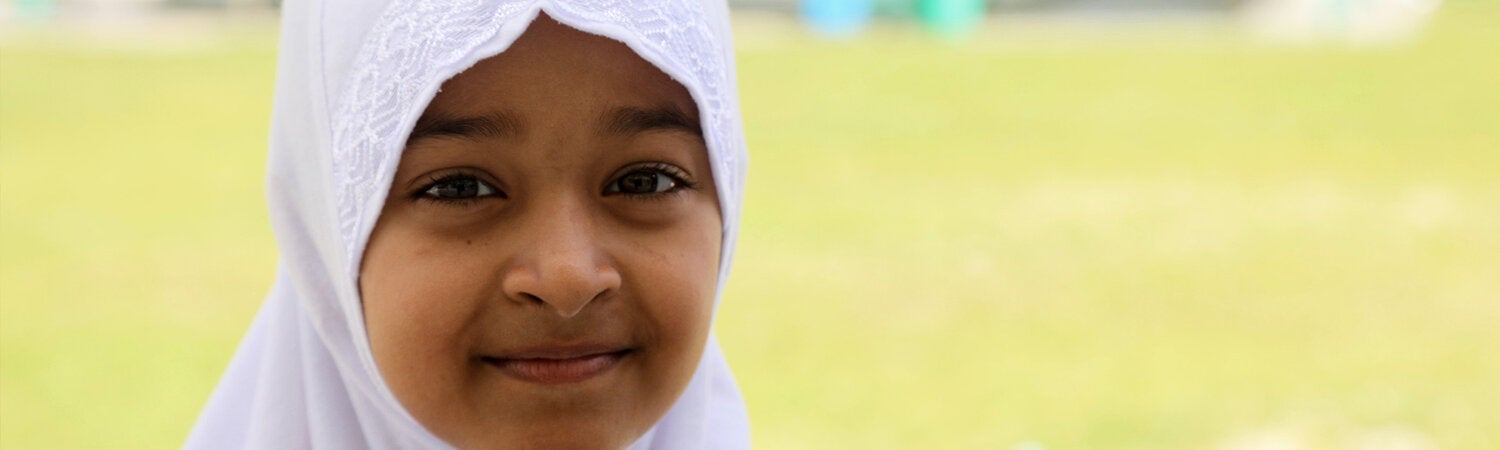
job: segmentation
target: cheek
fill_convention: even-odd
[[[634,287],[635,294],[650,317],[651,331],[658,348],[648,382],[657,386],[670,404],[686,385],[696,368],[709,332],[718,270],[720,243],[720,223],[715,209],[712,215],[700,217],[668,232],[655,233],[651,238],[638,241],[638,246],[630,251],[633,275],[626,282]]]
[[[425,415],[422,410],[441,408],[441,400],[463,390],[472,376],[469,361],[473,333],[468,332],[482,312],[490,278],[474,269],[486,267],[473,259],[475,253],[457,251],[452,244],[429,233],[408,232],[398,225],[380,224],[373,233],[362,264],[360,287],[368,335],[377,365],[390,388],[415,414]]]

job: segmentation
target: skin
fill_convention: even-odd
[[[364,255],[360,283],[369,338],[382,376],[404,407],[435,435],[460,448],[604,449],[626,447],[657,422],[680,395],[695,371],[708,335],[723,227],[707,153],[690,93],[619,42],[573,30],[542,15],[505,53],[485,60],[446,82],[415,127]],[[515,376],[494,361],[532,349],[594,343],[625,350],[616,362],[596,376],[578,382],[540,383]]]

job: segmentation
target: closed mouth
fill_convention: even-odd
[[[601,375],[618,365],[620,361],[633,353],[635,349],[577,348],[551,348],[519,352],[504,356],[485,356],[480,359],[510,377],[523,381],[547,385],[558,385],[582,382]]]

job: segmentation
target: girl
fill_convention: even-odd
[[[188,439],[187,448],[539,448],[748,449],[748,426],[742,401],[709,328],[733,251],[745,162],[725,4],[711,0],[566,1],[445,0],[327,0],[286,2],[268,176],[273,223],[282,253],[277,283]]]

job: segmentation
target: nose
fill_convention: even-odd
[[[584,209],[555,204],[550,214],[539,214],[520,230],[515,237],[525,242],[505,274],[501,286],[507,298],[520,303],[548,306],[561,317],[570,318],[576,315],[592,302],[618,290],[622,279],[614,264],[600,246],[600,230]]]

